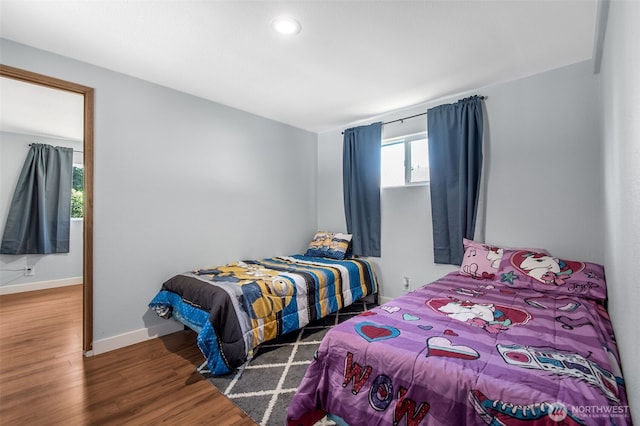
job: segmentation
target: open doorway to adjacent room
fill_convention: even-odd
[[[82,312],[82,347],[85,355],[91,354],[93,339],[93,140],[93,89],[82,85],[0,64],[1,110],[0,129],[2,156],[2,205],[9,205],[17,178],[7,177],[5,173],[19,174],[27,153],[29,143],[43,143],[58,146],[74,147],[74,186],[72,199],[71,242],[69,252],[64,255],[2,255],[2,281],[0,285],[0,295],[81,283],[83,295]],[[7,212],[3,206],[1,221],[6,221]],[[0,226],[4,229],[4,222]]]

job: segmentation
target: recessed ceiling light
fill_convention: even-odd
[[[280,18],[274,19],[271,23],[272,28],[277,32],[281,34],[288,35],[294,35],[299,33],[301,29],[301,24],[296,20],[292,18],[287,17]]]

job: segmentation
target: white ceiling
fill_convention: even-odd
[[[80,94],[59,90],[2,77],[0,81],[0,130],[10,132],[82,141],[83,137],[84,97]]]
[[[322,132],[387,112],[586,60],[592,58],[596,21],[597,0],[532,0],[346,1],[166,1],[150,0],[128,1],[117,0],[49,1],[1,0],[0,5],[0,37],[12,40],[143,79],[314,132]],[[293,16],[302,23],[302,31],[295,37],[282,36],[271,31],[270,22],[280,15]]]

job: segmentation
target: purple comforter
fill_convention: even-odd
[[[351,425],[534,425],[631,424],[613,331],[605,309],[595,301],[584,297],[540,292],[526,288],[512,288],[507,283],[478,281],[454,272],[428,285],[334,327],[325,337],[288,410],[288,425],[312,424],[327,412]]]

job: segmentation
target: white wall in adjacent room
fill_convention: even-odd
[[[44,255],[33,254],[25,255],[10,255],[0,254],[0,294],[7,292],[16,292],[66,284],[81,283],[83,273],[83,219],[71,219],[69,253],[63,253]],[[83,142],[8,132],[0,132],[0,222],[0,232],[4,232],[5,225],[14,191],[31,143],[41,143],[57,146],[70,147],[77,151],[82,151]],[[23,267],[28,266],[33,267],[34,275],[25,277]]]

